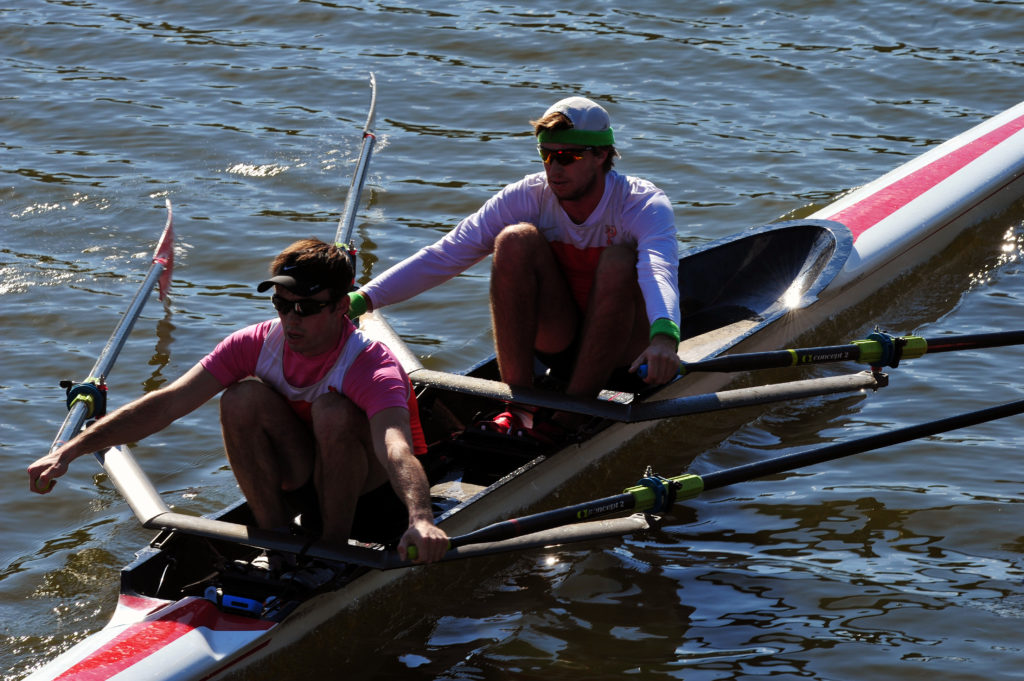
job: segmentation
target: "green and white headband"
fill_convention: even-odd
[[[613,146],[615,143],[608,113],[601,106],[589,99],[577,96],[567,98],[555,103],[545,112],[545,116],[556,112],[564,114],[572,124],[573,128],[554,131],[542,130],[537,138],[539,143],[556,143],[586,146]]]

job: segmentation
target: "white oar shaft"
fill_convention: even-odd
[[[97,383],[101,390],[110,372],[153,288],[173,266],[173,211],[169,198],[165,203],[167,210],[167,218],[164,229],[155,251],[152,262],[146,276],[104,347],[86,380]],[[92,409],[88,402],[76,401],[71,404],[68,413],[52,445],[51,450],[60,446],[75,436],[92,414]],[[164,292],[161,285],[161,299]]]
[[[366,123],[364,127],[361,151],[344,204],[335,239],[335,243],[349,245],[362,192],[365,182],[376,139],[373,131],[376,111],[376,97],[377,93],[375,76],[371,72],[370,77],[371,101]]]
[[[407,371],[414,382],[441,390],[513,403],[530,405],[630,423],[663,419],[832,394],[882,388],[886,385],[884,375],[865,371],[853,374],[818,378],[757,386],[648,402],[636,401],[626,404],[604,400],[575,397],[556,392],[532,388],[511,387],[504,383],[487,379],[422,369]]]

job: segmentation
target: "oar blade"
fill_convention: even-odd
[[[377,91],[377,84],[375,75],[372,71],[369,75],[369,85],[371,92],[371,100],[366,124],[364,128],[364,134],[372,133],[375,126]]]

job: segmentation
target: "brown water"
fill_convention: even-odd
[[[604,101],[613,118],[625,170],[664,187],[674,203],[681,248],[811,209],[1019,101],[1024,70],[1020,2],[746,3],[560,3],[555,10],[486,3],[168,2],[21,0],[0,9],[0,132],[0,339],[0,456],[8,465],[0,496],[0,667],[10,679],[104,624],[116,599],[117,571],[148,538],[93,462],[84,458],[46,499],[28,493],[24,467],[47,449],[65,412],[59,380],[84,377],[140,280],[163,222],[163,197],[175,202],[179,238],[173,297],[165,308],[151,301],[110,378],[115,405],[184,372],[230,330],[269,315],[267,301],[252,290],[273,254],[293,237],[333,234],[358,148],[370,70],[379,80],[378,144],[357,229],[363,279],[437,238],[506,183],[540,169],[526,123],[559,97],[580,92]],[[439,568],[386,608],[339,620],[252,678],[560,678],[990,679],[1019,677],[1024,556],[1020,419],[998,422],[706,494],[644,536]],[[668,423],[562,493],[565,500],[612,494],[631,484],[649,462],[665,473],[712,470],[1021,398],[1018,348],[920,359],[893,371],[893,386],[875,395],[829,398]],[[1021,329],[1020,243],[1024,214],[1019,208],[969,234],[928,267],[808,337],[809,342],[842,343],[879,327],[925,335]],[[456,370],[490,351],[486,266],[390,311],[389,318],[430,368]],[[140,444],[136,453],[169,503],[210,512],[238,495],[222,455],[212,406]]]

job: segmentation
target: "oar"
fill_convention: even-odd
[[[359,157],[345,201],[335,238],[335,244],[355,255],[355,250],[350,242],[358,206],[376,139],[374,129],[376,110],[376,99],[377,93],[375,76],[372,72],[369,77],[369,85],[371,92],[369,109],[362,136],[362,145]]]
[[[168,198],[165,202],[167,210],[166,223],[154,253],[150,267],[142,283],[100,354],[88,377],[81,383],[76,384],[66,381],[62,384],[67,390],[68,413],[51,447],[51,452],[76,435],[88,419],[103,416],[106,405],[106,380],[111,370],[154,286],[159,284],[159,298],[163,300],[169,287],[173,266],[173,213],[171,203]]]
[[[946,336],[927,338],[915,336],[892,336],[878,332],[871,334],[867,339],[854,341],[849,344],[730,355],[692,362],[681,362],[678,375],[700,372],[736,372],[846,361],[855,361],[877,367],[888,366],[895,368],[901,360],[918,358],[924,355],[955,351],[999,347],[1024,343],[1024,331],[1014,331]],[[638,370],[642,378],[646,373],[646,364]]]
[[[501,522],[450,539],[450,549],[441,561],[447,561],[631,534],[647,529],[648,523],[641,513],[619,518],[605,518],[629,511],[665,512],[676,502],[693,498],[705,491],[844,457],[1006,417],[1024,413],[1024,400],[832,445],[727,469],[702,476],[686,474],[667,479],[649,473],[639,483],[620,494]],[[96,453],[101,463],[142,524],[149,529],[171,530],[211,538],[223,539],[262,548],[286,551],[383,570],[410,567],[418,552],[411,546],[404,562],[393,550],[386,552],[354,545],[309,543],[305,538],[228,522],[176,513],[168,508],[133,458],[127,446]]]
[[[911,426],[854,440],[756,462],[703,475],[685,474],[670,479],[648,474],[636,486],[626,489],[623,493],[574,505],[496,523],[466,534],[450,538],[450,544],[453,549],[484,543],[504,542],[518,536],[550,531],[555,528],[631,511],[665,512],[676,502],[696,497],[702,492],[812,465],[1010,416],[1024,413],[1024,399],[990,408]],[[445,560],[461,557],[457,551],[450,551]]]
[[[173,531],[191,535],[243,544],[263,549],[283,551],[382,570],[408,567],[413,563],[400,560],[397,554],[351,543],[343,545],[309,541],[307,537],[219,520],[174,512],[168,507],[138,464],[127,446],[119,446],[96,454],[109,478],[125,499],[141,524],[148,529]],[[565,526],[497,542],[460,547],[450,551],[446,559],[450,560],[573,542],[588,541],[638,532],[648,528],[648,522],[641,514],[626,518],[619,518]]]

